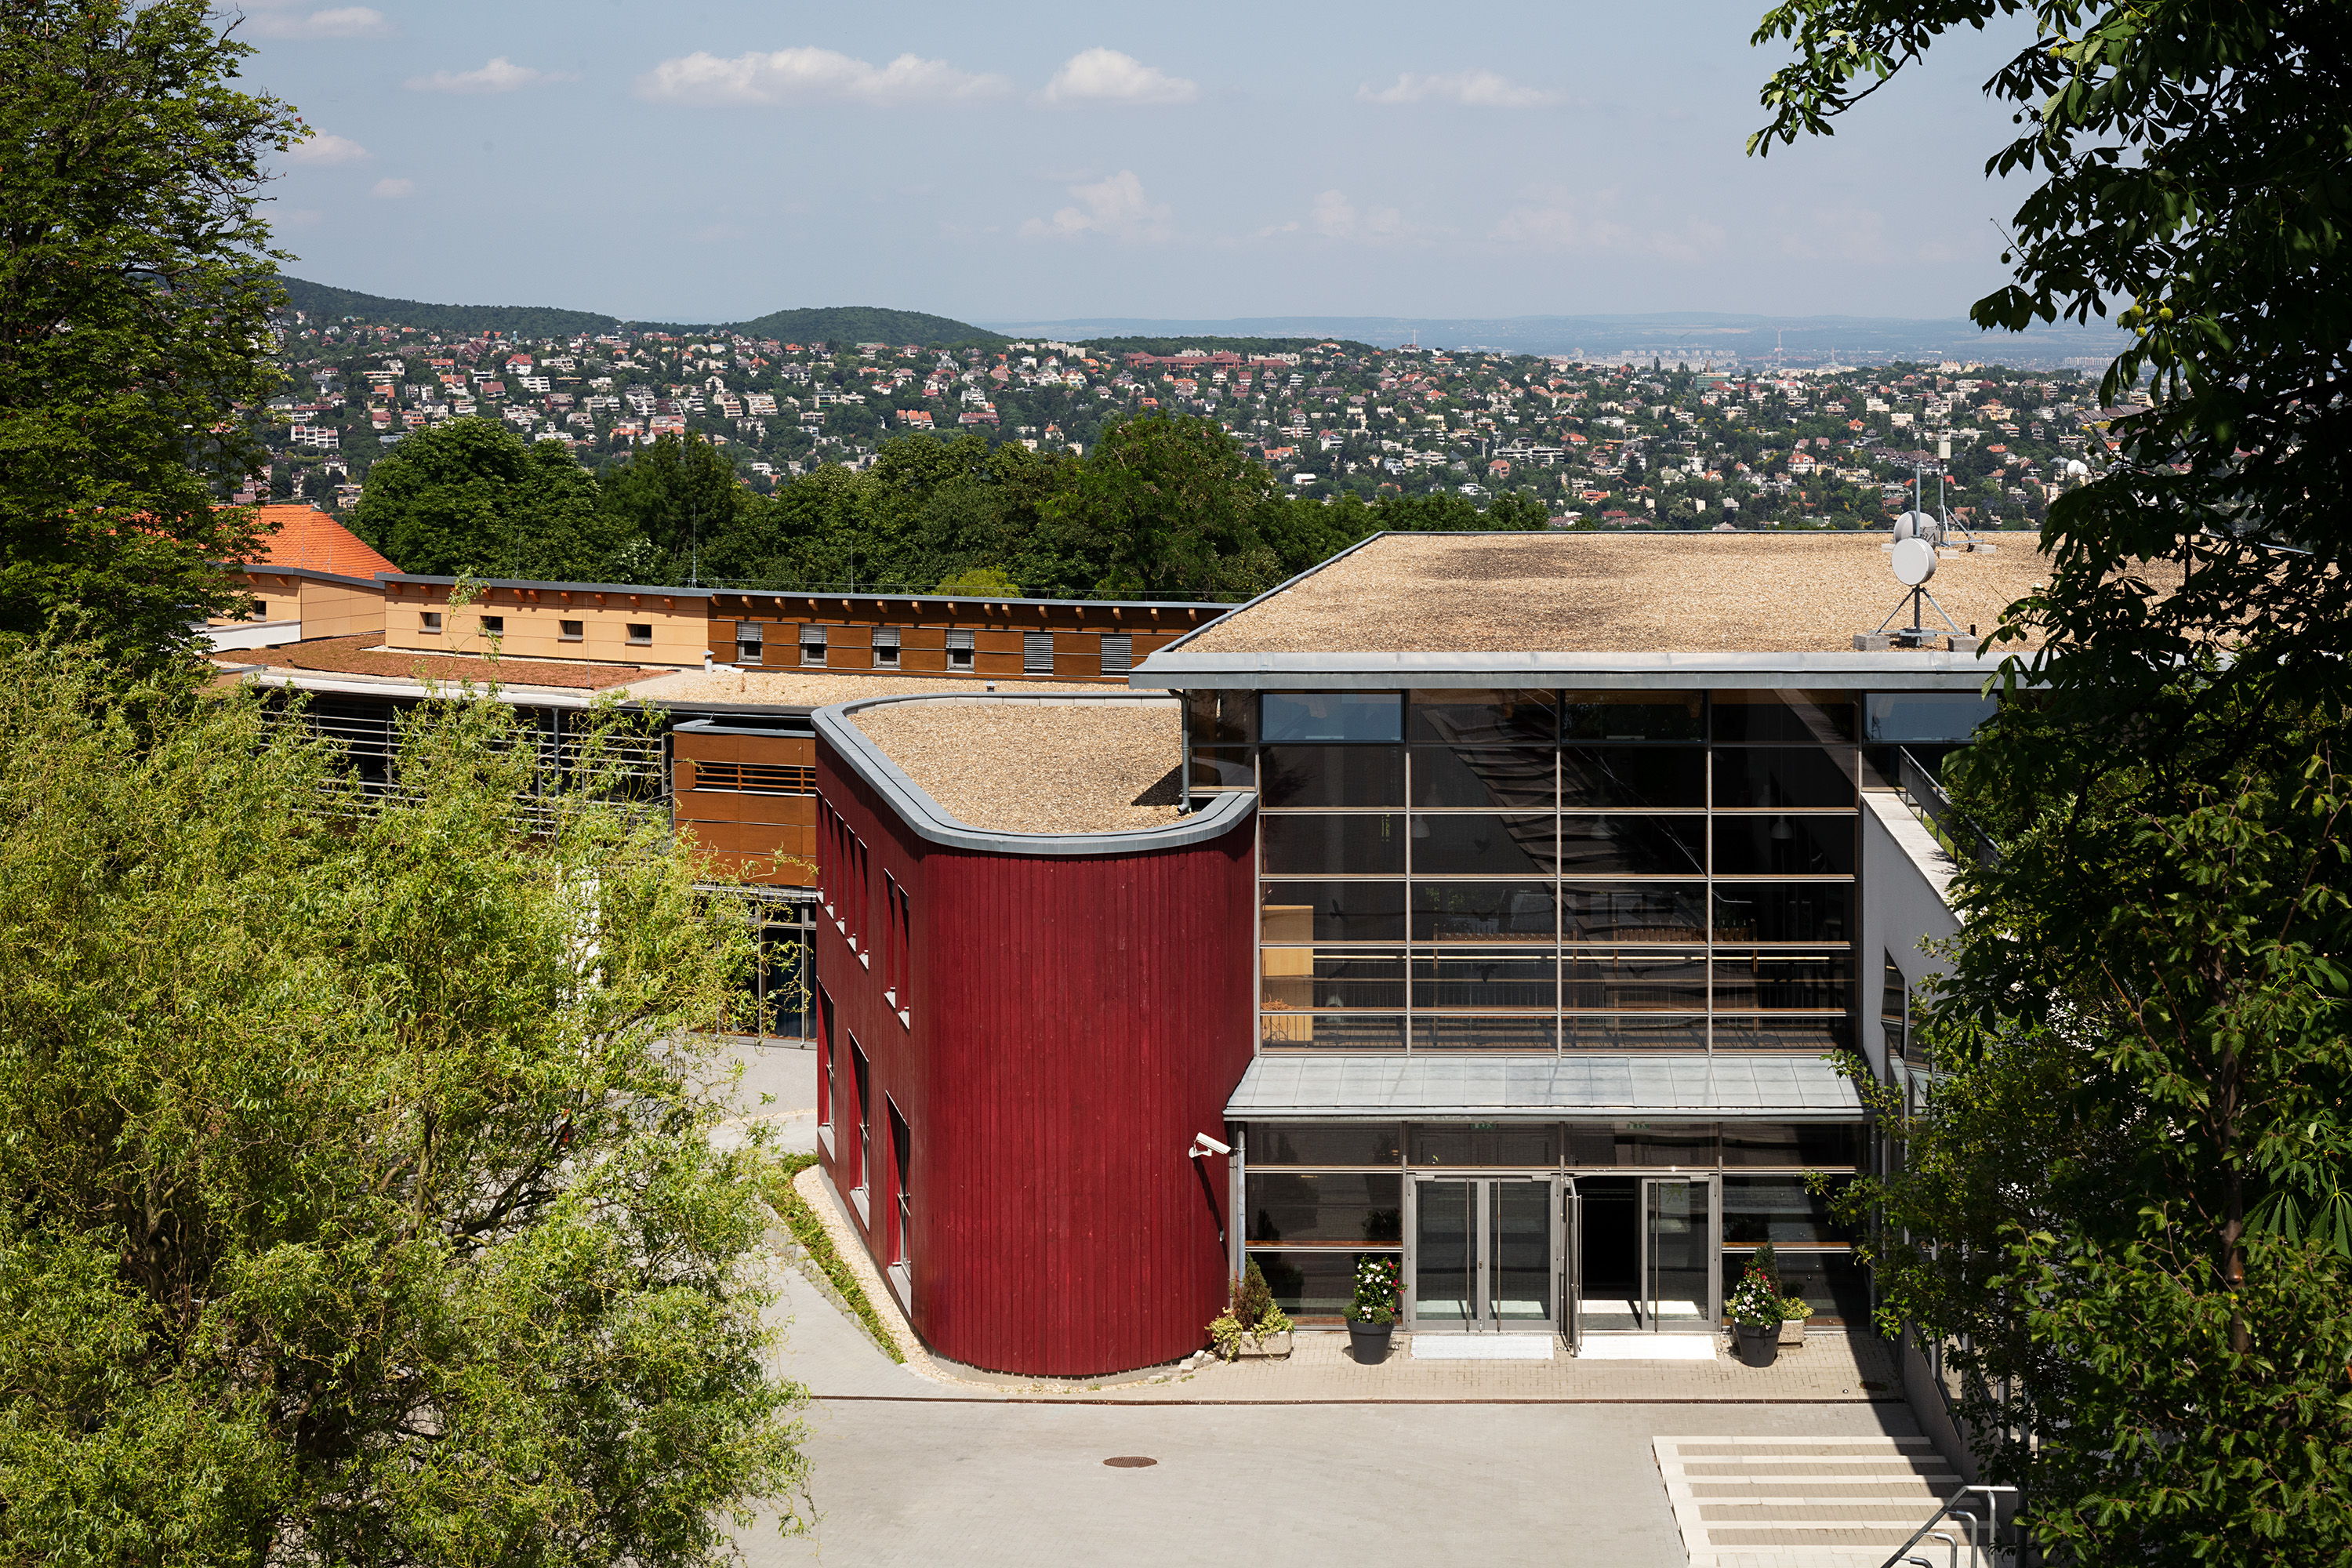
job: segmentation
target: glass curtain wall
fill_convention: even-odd
[[[1858,763],[1853,698],[1830,693],[1438,689],[1393,692],[1190,693],[1186,706],[1192,787],[1196,795],[1252,786],[1259,792],[1261,1047],[1269,1050],[1511,1052],[1760,1050],[1817,1054],[1849,1043],[1855,986]]]

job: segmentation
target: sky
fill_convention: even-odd
[[[742,320],[781,308],[858,304],[930,311],[969,321],[1311,315],[1496,316],[1696,311],[1953,319],[2004,279],[2000,228],[2025,192],[1987,180],[1983,164],[2012,128],[1980,86],[2023,37],[1965,34],[1845,118],[1837,135],[1748,158],[1744,142],[1765,121],[1756,93],[1783,56],[1748,45],[1763,1],[1660,4],[1196,4],[1154,7],[1026,3],[840,6],[709,0],[383,0],[375,6],[247,0],[236,35],[256,47],[242,84],[294,104],[313,134],[275,163],[271,215],[295,277],[430,302],[559,305],[642,320]]]

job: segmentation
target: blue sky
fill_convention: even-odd
[[[1475,316],[1705,310],[1954,318],[2001,279],[1998,230],[2023,192],[1988,182],[1981,166],[2011,128],[1979,88],[2019,38],[1971,34],[1852,114],[1836,138],[1745,157],[1774,53],[1748,47],[1761,1],[1639,5],[1198,4],[1149,8],[1045,4],[820,6],[700,0],[383,0],[377,6],[246,0],[247,82],[298,105],[317,135],[281,162],[273,212],[296,276],[383,294],[449,302],[556,304],[642,319],[725,320],[799,305],[876,304],[976,320],[1345,314]]]

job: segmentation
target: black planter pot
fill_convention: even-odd
[[[1348,1319],[1347,1325],[1350,1340],[1350,1352],[1353,1359],[1360,1364],[1378,1364],[1384,1361],[1389,1352],[1393,1328],[1391,1323],[1368,1323]]]
[[[1761,1326],[1740,1323],[1733,1325],[1738,1357],[1745,1364],[1755,1367],[1770,1366],[1776,1360],[1780,1351],[1778,1325]]]

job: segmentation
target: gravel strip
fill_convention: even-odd
[[[870,697],[938,691],[981,691],[990,678],[938,675],[890,676],[840,673],[718,670],[708,672],[698,670],[652,676],[631,683],[631,695],[650,700],[817,707]],[[1000,679],[1000,693],[1106,691],[1117,689],[1100,682],[1069,683]]]
[[[1178,708],[1173,701],[1132,704],[1007,701],[901,703],[857,713],[853,721],[950,816],[970,826],[992,831],[1054,833],[1112,832],[1153,826],[1178,820],[1181,745]]]
[[[598,690],[631,684],[645,673],[640,668],[518,658],[493,661],[481,658],[381,650],[382,637],[369,634],[347,637],[320,639],[275,647],[226,650],[214,656],[217,662],[381,678],[509,684]]]

